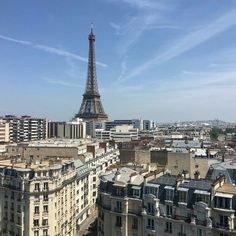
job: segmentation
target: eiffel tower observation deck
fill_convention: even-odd
[[[91,31],[88,38],[89,40],[89,49],[88,64],[87,79],[85,91],[82,102],[79,112],[75,115],[75,118],[81,118],[85,120],[86,121],[106,121],[108,118],[107,114],[104,111],[101,100],[98,88],[96,72],[96,68],[95,49],[95,36],[93,32],[93,28],[91,26]]]

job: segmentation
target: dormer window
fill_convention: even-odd
[[[196,200],[194,201],[199,202],[203,202],[207,204],[209,203],[209,199],[210,193],[206,191],[199,190],[195,190],[194,193],[196,198],[195,198]]]
[[[174,188],[169,186],[165,186],[165,200],[169,201],[173,201],[174,195]]]
[[[132,186],[133,197],[138,198],[140,198],[141,194],[141,187],[137,186]]]
[[[179,202],[186,203],[187,203],[187,197],[188,189],[186,188],[179,188],[178,191]]]
[[[215,205],[216,208],[231,209],[232,209],[232,202],[233,194],[229,194],[217,192],[215,195],[214,201]]]
[[[151,194],[155,196],[159,195],[158,194],[158,191],[159,185],[153,184],[147,184],[145,188],[145,193],[147,194]]]

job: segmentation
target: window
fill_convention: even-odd
[[[172,217],[172,206],[170,205],[166,205],[166,215],[170,217],[171,215]]]
[[[43,208],[43,212],[46,213],[48,212],[48,205],[44,205]]]
[[[48,188],[48,182],[45,182],[44,185],[44,190],[46,190],[47,192]]]
[[[118,211],[122,211],[122,203],[119,201],[117,201],[116,204],[116,210]]]
[[[148,217],[148,221],[147,228],[153,230],[154,230],[154,220],[149,218]]]
[[[138,189],[133,189],[133,197],[140,197],[140,190]]]
[[[133,219],[132,229],[133,228],[134,229],[138,229],[138,220],[135,216]]]
[[[172,222],[166,222],[166,230],[165,231],[169,233],[172,233]]]
[[[149,203],[148,201],[147,208],[147,213],[150,214],[154,214],[154,204],[153,203]]]
[[[45,226],[49,225],[48,224],[48,219],[43,219],[42,221],[42,225]]]
[[[122,196],[123,194],[122,195],[123,191],[121,190],[124,190],[120,187],[116,187],[116,195],[118,196]]]
[[[43,236],[48,236],[48,230],[47,229],[43,229]]]
[[[116,226],[118,227],[122,227],[122,220],[121,216],[116,216]]]
[[[35,214],[39,214],[39,206],[35,206],[34,211]]]
[[[166,196],[166,200],[173,201],[174,196],[174,192],[173,189],[167,189],[165,190]]]
[[[203,202],[207,204],[208,204],[209,200],[209,196],[208,195],[200,194],[196,194],[196,202]]]
[[[39,226],[39,220],[37,219],[35,219],[33,223],[35,227],[36,226]]]
[[[205,231],[202,229],[197,229],[197,236],[205,236]]]
[[[146,189],[145,193],[146,191],[146,194],[152,194],[156,196],[157,194],[157,188],[153,187],[146,187],[145,191]]]
[[[187,201],[187,192],[183,191],[179,191],[179,202],[183,202],[186,203]]]
[[[215,206],[216,208],[231,209],[231,199],[229,198],[219,197],[215,197],[214,202],[215,200]]]
[[[40,184],[39,183],[35,183],[35,190],[36,192],[40,191]]]
[[[37,230],[38,231],[34,231],[34,236],[39,236],[39,231]]]
[[[228,226],[228,216],[220,215],[219,216],[219,224],[222,228],[223,227],[227,228]]]
[[[43,195],[43,199],[44,201],[48,201],[48,195]],[[63,200],[62,201],[63,203]]]

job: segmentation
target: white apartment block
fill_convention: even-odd
[[[137,128],[133,128],[133,125],[119,125],[112,128],[108,131],[100,129],[96,130],[95,129],[95,133],[96,139],[101,140],[108,140],[121,141],[126,142],[124,141],[138,140],[138,130]]]
[[[47,138],[47,120],[45,119],[37,118],[33,118],[29,116],[24,116],[20,117],[12,116],[7,116],[1,118],[8,123],[9,123],[9,141],[12,142],[24,142],[34,140],[42,140]]]
[[[108,174],[102,176],[98,197],[98,236],[170,236],[231,236],[236,235],[236,222],[235,218],[236,202],[236,188],[233,184],[226,183],[223,175],[214,181],[202,180],[204,179],[187,180],[180,176],[173,176],[166,174],[150,181],[142,177],[136,173],[132,173],[128,176],[119,170],[115,173]]]

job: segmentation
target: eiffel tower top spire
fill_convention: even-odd
[[[83,118],[85,120],[103,120],[108,118],[104,111],[101,101],[99,92],[98,88],[96,70],[95,48],[95,36],[93,32],[93,25],[91,25],[91,31],[88,38],[89,42],[89,47],[88,64],[87,79],[85,91],[83,95],[83,100],[80,109],[79,113],[76,114],[75,117]]]

